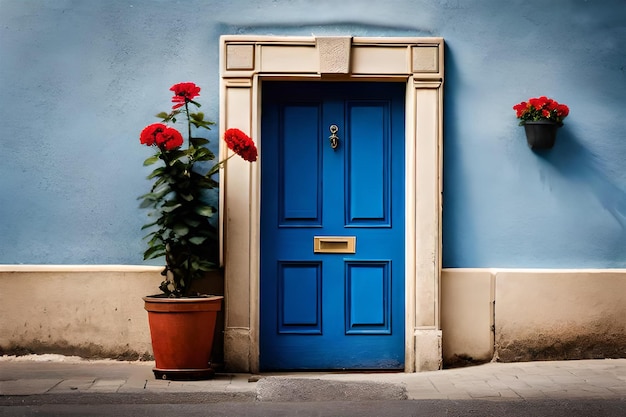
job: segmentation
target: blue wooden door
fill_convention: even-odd
[[[329,369],[402,369],[404,365],[404,189],[404,83],[280,82],[264,82],[262,90],[261,226],[260,329],[260,365],[262,370]],[[330,141],[336,137],[336,148]]]

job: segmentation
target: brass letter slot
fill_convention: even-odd
[[[314,239],[314,253],[355,253],[356,236],[316,236]]]

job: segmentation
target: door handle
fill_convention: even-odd
[[[336,133],[337,133],[339,129],[337,125],[333,124],[329,127],[331,134],[329,137],[330,145],[332,149],[336,149],[338,147],[339,143],[339,138]]]
[[[314,236],[314,253],[356,253],[356,236]]]

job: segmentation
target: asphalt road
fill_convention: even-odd
[[[188,402],[178,404],[172,403],[164,403],[160,404],[148,403],[137,404],[125,403],[71,404],[60,403],[20,405],[18,400],[15,405],[0,406],[0,417],[27,417],[70,416],[83,417],[102,416],[128,417],[214,416],[239,416],[306,417],[310,416],[323,417],[366,417],[371,416],[392,417],[429,416],[427,417],[480,416],[532,417],[537,416],[564,417],[599,417],[603,416],[622,417],[626,415],[626,401],[617,399],[562,399],[500,401],[454,400],[428,400],[410,401],[404,400],[345,402],[338,401],[322,402],[292,402],[288,403],[268,402],[230,402],[202,403],[200,398],[187,398],[181,396],[181,400]]]

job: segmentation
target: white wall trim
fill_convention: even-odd
[[[594,274],[621,273],[626,273],[626,268],[548,268],[479,268],[443,268],[443,271],[460,272],[481,272],[488,273],[495,275],[502,272],[513,273],[520,273],[553,274],[557,273],[564,274],[573,274],[577,273]]]
[[[124,265],[62,265],[40,264],[5,264],[0,266],[0,272],[101,272],[159,272],[163,270],[163,266]]]

